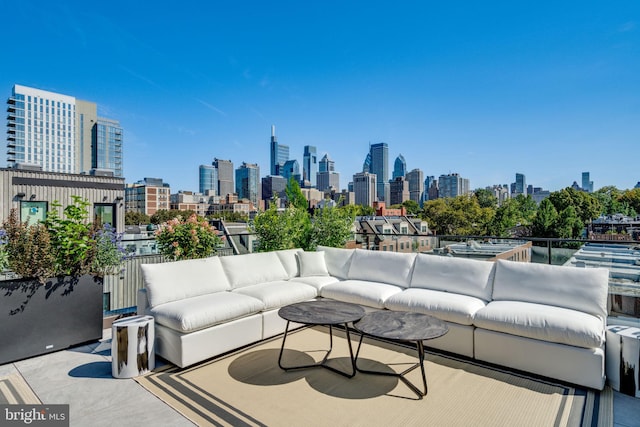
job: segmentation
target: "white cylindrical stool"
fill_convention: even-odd
[[[111,347],[112,361],[112,376],[116,378],[131,378],[149,372],[155,368],[155,362],[154,341],[155,337],[154,330],[154,318],[151,316],[132,316],[115,321],[112,325],[112,343]]]
[[[606,335],[606,372],[607,380],[612,389],[631,396],[640,397],[640,328],[617,325],[608,325]]]

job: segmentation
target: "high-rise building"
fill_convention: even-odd
[[[335,172],[335,162],[329,158],[328,154],[325,154],[319,163],[319,171],[317,175],[317,189],[321,191],[326,191],[332,188],[339,190],[340,183],[339,182],[339,173]]]
[[[424,195],[425,190],[424,183],[424,179],[423,172],[419,169],[416,168],[406,173],[406,179],[408,183],[409,189],[409,199],[414,201],[422,207]]]
[[[384,142],[370,145],[370,151],[371,161],[370,172],[376,175],[377,184],[377,189],[376,193],[379,201],[386,201],[388,197],[389,179],[388,154],[388,144]]]
[[[354,201],[356,205],[368,206],[372,206],[376,199],[377,183],[377,179],[376,175],[368,172],[361,172],[354,175],[353,179]]]
[[[92,168],[97,169],[108,170],[113,172],[115,177],[123,177],[122,146],[122,131],[119,121],[102,118],[97,118],[97,123],[94,128],[95,134],[91,157],[92,159]]]
[[[277,142],[277,138],[275,134],[275,125],[273,125],[271,130],[270,153],[270,175],[281,175],[281,169],[289,158],[289,146],[287,145],[280,144]]]
[[[583,191],[590,193],[594,192],[593,191],[593,181],[590,181],[590,172],[582,172],[582,187]]]
[[[213,165],[217,170],[217,195],[218,195],[224,198],[229,194],[234,194],[235,187],[234,184],[234,170],[233,163],[229,160],[225,160],[214,158]]]
[[[209,195],[213,196],[217,194],[217,185],[218,179],[217,168],[212,165],[199,165],[199,192],[206,195],[209,191]]]
[[[287,160],[281,168],[280,175],[284,177],[288,182],[292,177],[298,184],[301,180],[300,170],[298,161],[294,159],[290,160]]]
[[[434,176],[427,176],[424,181],[423,203],[426,201],[436,199],[438,198],[438,185],[437,181]]]
[[[319,170],[318,167],[317,151],[315,146],[310,146],[308,145],[304,147],[303,160],[303,180],[308,181],[310,186],[313,187],[317,187],[317,174]]]
[[[410,195],[409,190],[409,184],[403,176],[399,176],[390,182],[390,194],[389,205],[396,205],[401,204],[408,200]]]
[[[15,84],[7,101],[7,167],[14,167],[19,164],[37,165],[44,171],[67,173],[90,173],[92,169],[107,169],[115,176],[122,176],[122,129],[117,121],[97,117],[97,107],[95,103],[78,100],[74,97]]]
[[[394,168],[392,176],[392,180],[395,180],[395,178],[400,177],[405,177],[406,175],[406,162],[404,157],[403,157],[401,153],[395,160],[394,164]]]
[[[521,194],[525,196],[527,195],[527,191],[526,178],[524,174],[516,173],[516,175],[515,190],[512,192],[516,195]]]
[[[262,183],[261,187],[262,189],[262,200],[264,200],[267,207],[271,201],[274,196],[277,196],[283,204],[286,197],[285,189],[286,189],[287,182],[285,178],[281,176],[277,175],[268,175],[270,176],[263,177],[261,181]]]
[[[447,198],[456,197],[460,195],[464,195],[469,194],[469,180],[461,177],[458,173],[452,173],[454,174],[440,175],[438,182],[439,186],[439,198]]]
[[[259,201],[261,197],[260,190],[260,175],[259,166],[256,164],[252,164],[243,162],[241,166],[235,170],[235,174],[236,192],[239,199],[249,199],[256,207],[259,206]]]

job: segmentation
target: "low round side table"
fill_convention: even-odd
[[[155,359],[154,342],[155,338],[154,327],[154,320],[153,316],[137,316],[127,317],[113,322],[112,327],[112,343],[111,347],[112,363],[112,376],[115,378],[130,378],[138,376],[148,372],[155,368]]]
[[[364,309],[358,305],[349,303],[330,300],[315,300],[293,304],[280,308],[278,312],[279,316],[287,321],[279,356],[278,363],[281,369],[286,370],[309,368],[318,367],[322,367],[349,378],[353,377],[356,373],[356,369],[355,360],[351,343],[348,323],[356,321],[363,317],[365,313]],[[329,348],[326,353],[322,361],[316,364],[296,366],[284,366],[282,362],[282,358],[290,322],[294,322],[306,325],[324,325],[329,326],[330,338]],[[336,325],[343,325],[346,333],[346,338],[349,349],[352,368],[351,372],[345,372],[335,368],[326,364],[328,357],[332,350],[333,344],[333,340],[332,327]]]
[[[358,372],[396,377],[403,381],[409,388],[417,394],[419,399],[426,395],[428,390],[424,362],[424,340],[434,339],[444,335],[448,332],[448,326],[442,321],[432,316],[414,312],[403,312],[387,310],[383,310],[366,314],[362,319],[354,323],[354,330],[361,332],[361,336],[356,354],[356,368]],[[418,363],[400,373],[365,370],[357,368],[357,361],[363,339],[365,335],[397,343],[410,342],[415,342],[417,349]],[[421,371],[423,383],[423,390],[419,389],[404,376],[419,367]]]

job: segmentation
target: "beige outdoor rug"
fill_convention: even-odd
[[[186,369],[167,367],[136,379],[140,384],[198,425],[247,426],[548,426],[611,426],[613,417],[613,398],[610,390],[599,393],[541,381],[457,359],[429,353],[426,357],[428,393],[422,401],[398,378],[357,373],[351,380],[323,368],[316,368],[285,372],[278,367],[278,356],[282,338],[278,337]],[[364,339],[358,366],[364,369],[401,371],[417,361],[415,349]],[[284,365],[312,363],[322,357],[329,344],[327,327],[304,328],[288,336],[283,361]],[[346,340],[342,331],[334,332],[333,365],[347,371],[350,367]],[[417,368],[408,375],[409,380],[420,387],[422,378]],[[357,337],[352,336],[354,352],[357,346]]]
[[[40,404],[41,402],[29,386],[21,375],[16,373],[0,378],[0,404]]]

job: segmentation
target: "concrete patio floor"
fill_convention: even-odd
[[[96,343],[54,353],[0,366],[0,377],[18,372],[26,381],[42,402],[50,404],[70,404],[70,425],[83,427],[114,426],[124,427],[133,426],[168,426],[175,427],[195,425],[131,379],[114,379],[111,375],[111,330],[105,330],[103,340]],[[614,392],[614,427],[640,427],[640,398],[635,398]]]

